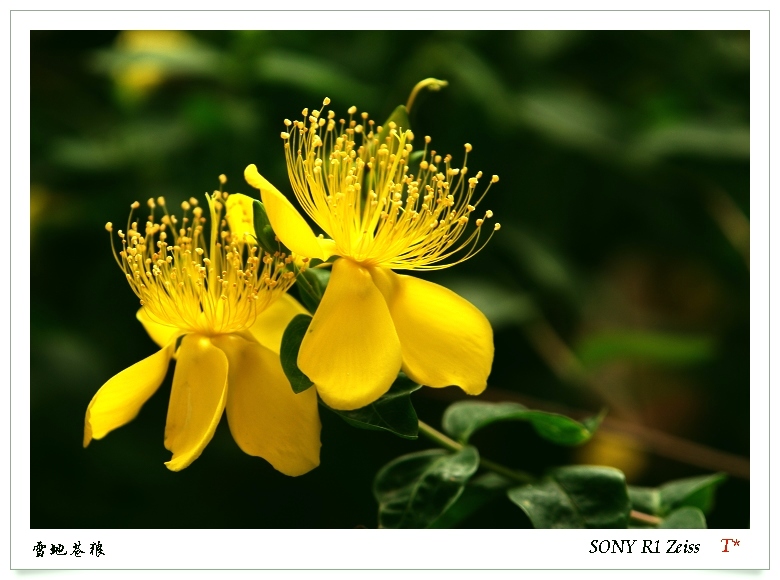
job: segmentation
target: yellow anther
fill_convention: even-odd
[[[189,202],[185,201],[184,200],[181,204],[181,208],[186,211],[190,209],[190,205]]]
[[[351,106],[348,110],[348,114],[352,115],[356,113],[357,109],[357,107],[355,106]]]
[[[497,183],[499,180],[499,176],[497,175],[493,175],[491,179],[491,183]]]
[[[472,151],[472,146],[470,143],[466,143],[464,146],[465,150],[467,153]]]
[[[485,215],[486,215],[487,218],[492,218],[493,216],[493,212],[491,210],[487,210]]]
[[[323,100],[323,105],[325,106],[329,105],[331,101],[329,97],[325,97]]]
[[[161,206],[164,206],[165,204],[165,200],[163,196],[159,196],[157,199],[157,204]]]
[[[495,223],[494,227],[494,231],[497,231],[501,229],[501,224],[499,223]]]
[[[131,206],[132,209],[137,209],[140,207],[140,203],[137,201],[136,201],[132,203]]]
[[[112,232],[113,228],[113,226],[112,222],[107,222],[105,225],[105,229],[110,232]]]
[[[286,132],[281,132],[281,138],[284,140],[286,140],[290,138],[290,134]]]
[[[155,208],[155,202],[153,198],[149,198],[147,202],[147,204],[151,209]]]

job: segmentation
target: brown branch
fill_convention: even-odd
[[[736,477],[749,479],[750,475],[749,460],[736,455],[716,450],[706,446],[650,428],[643,426],[638,415],[613,394],[617,389],[608,388],[592,378],[569,347],[544,318],[539,318],[524,327],[527,336],[539,355],[562,381],[587,388],[596,394],[614,411],[625,420],[607,417],[602,424],[602,432],[622,433],[631,438],[645,449],[657,455],[706,469],[726,472]],[[569,409],[565,411],[554,411],[565,415],[584,416],[585,412]],[[501,391],[504,401],[516,395],[510,391]],[[550,407],[549,403],[538,402],[536,408]],[[493,393],[499,390],[492,388]]]
[[[631,510],[629,515],[631,519],[637,520],[650,525],[659,525],[662,521],[662,519],[655,516],[634,510]]]

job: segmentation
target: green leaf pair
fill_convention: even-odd
[[[705,514],[712,506],[715,489],[725,478],[720,474],[692,478],[670,482],[656,489],[626,486],[625,475],[615,468],[600,466],[565,466],[552,469],[538,480],[518,485],[511,472],[501,466],[500,474],[490,472],[471,480],[480,463],[478,450],[467,443],[476,431],[499,421],[529,421],[539,435],[559,445],[578,445],[588,440],[601,422],[604,413],[580,422],[561,415],[530,410],[516,403],[493,403],[464,401],[452,405],[445,411],[443,429],[465,446],[457,451],[431,450],[402,456],[386,465],[377,475],[373,491],[379,503],[379,527],[453,527],[502,494],[523,511],[535,528],[579,529],[590,528],[706,528]],[[491,469],[493,464],[485,460],[483,467]]]
[[[726,477],[720,474],[689,478],[670,482],[658,488],[649,488],[626,486],[624,475],[618,470],[607,467],[585,466],[570,466],[555,469],[538,482],[508,490],[508,497],[526,513],[535,528],[626,528],[703,529],[707,527],[705,515],[712,507],[715,489]],[[632,509],[661,519],[660,523],[653,524],[630,518]]]
[[[713,506],[716,488],[726,480],[725,474],[720,473],[711,475],[687,478],[669,482],[657,488],[652,488],[633,486],[628,486],[628,493],[634,509],[662,518],[659,528],[679,528],[702,529],[707,528],[705,514],[709,513]]]
[[[614,468],[594,466],[568,466],[551,470],[547,476],[538,482],[510,489],[507,493],[510,500],[523,510],[535,528],[626,528],[631,508],[623,473]]]
[[[470,483],[469,478],[475,473],[479,463],[479,455],[475,447],[466,445],[475,432],[493,423],[501,421],[529,421],[542,437],[562,445],[576,445],[589,439],[601,421],[602,416],[591,418],[581,423],[561,415],[530,410],[518,403],[494,403],[465,401],[452,404],[445,413],[443,421],[444,430],[467,446],[453,454],[438,449],[403,456],[388,464],[377,474],[374,490],[379,506],[380,527],[450,527],[470,515],[512,484],[504,477],[489,473]],[[601,516],[603,521],[627,519],[629,502],[625,489],[625,482],[621,479],[616,488],[622,489],[622,498],[625,509],[618,515]],[[615,474],[623,475],[616,470],[610,470],[609,474],[614,481]],[[595,507],[590,519],[597,518]],[[576,512],[570,518],[582,517]],[[613,482],[609,494],[617,486]],[[458,476],[452,476],[452,470],[457,471]],[[442,478],[454,477],[448,481]],[[547,508],[540,506],[542,512]]]

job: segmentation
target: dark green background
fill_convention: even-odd
[[[609,406],[611,418],[672,434],[746,459],[749,445],[749,278],[746,260],[749,187],[749,35],[742,32],[367,32],[197,32],[140,48],[115,32],[46,32],[31,33],[31,525],[35,528],[287,528],[377,526],[370,482],[379,468],[397,455],[430,447],[382,433],[358,431],[323,410],[322,465],[308,475],[290,479],[237,449],[224,422],[201,457],[182,473],[168,472],[162,443],[170,376],[133,422],[82,450],[83,416],[90,398],[107,379],[156,350],[134,317],[138,304],[111,256],[105,222],[124,223],[132,201],[165,195],[171,205],[216,188],[219,173],[228,175],[228,191],[252,193],[242,179],[244,166],[255,162],[266,177],[289,195],[280,134],[283,121],[329,96],[340,114],[353,104],[381,122],[421,78],[434,76],[451,82],[442,92],[420,94],[410,116],[416,135],[432,135],[434,148],[460,159],[465,141],[474,145],[468,167],[502,177],[484,203],[503,227],[483,253],[465,264],[427,277],[456,289],[483,308],[495,327],[496,358],[486,397],[565,406],[579,417]],[[498,425],[474,438],[483,455],[529,471],[572,462],[607,463],[626,470],[630,484],[650,485],[718,468],[668,457],[641,440],[608,430],[576,451],[551,447],[522,425]],[[590,373],[589,387],[553,371],[530,336],[542,323],[574,351]],[[711,527],[749,527],[747,479],[737,473],[719,490]],[[412,396],[421,418],[437,427],[446,404],[461,397],[454,389],[422,389]],[[478,527],[524,527],[529,521],[507,501],[494,503],[464,525]],[[143,88],[131,81],[140,77],[158,81]]]

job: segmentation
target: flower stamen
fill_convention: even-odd
[[[359,124],[352,116],[358,111],[354,106],[349,109],[349,121],[342,119],[337,124],[333,110],[323,117],[324,106],[330,102],[326,98],[321,109],[308,116],[308,109],[304,110],[304,121],[285,121],[286,130],[282,133],[289,176],[297,199],[304,210],[335,242],[339,254],[367,265],[398,269],[428,270],[445,268],[464,261],[479,252],[498,228],[492,228],[489,236],[480,243],[481,225],[494,214],[489,209],[483,218],[475,221],[475,228],[462,240],[470,221],[470,216],[499,177],[493,176],[486,188],[475,198],[482,172],[468,177],[467,158],[473,147],[467,142],[461,167],[452,167],[452,155],[443,156],[428,148],[432,139],[426,135],[421,157],[418,162],[412,145],[414,134],[390,121],[386,132],[362,113]],[[418,164],[416,172],[410,172],[410,165]]]
[[[240,332],[251,327],[260,313],[295,282],[296,275],[291,266],[292,257],[280,253],[259,255],[257,245],[246,243],[245,236],[232,233],[222,215],[227,193],[217,191],[206,196],[211,226],[207,236],[205,229],[208,220],[195,198],[182,202],[181,228],[176,229],[177,217],[169,213],[164,198],[148,199],[150,214],[142,235],[132,213],[141,206],[137,201],[132,204],[126,234],[120,230],[116,233],[122,244],[122,250],[117,253],[111,234],[113,253],[129,284],[152,320],[160,324],[210,336]],[[154,213],[160,207],[164,215],[157,222]],[[113,225],[109,222],[105,227],[113,235]],[[226,179],[220,175],[220,184],[224,185]]]

